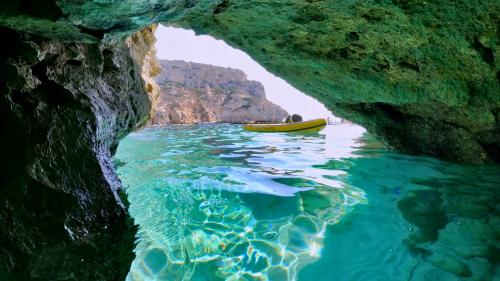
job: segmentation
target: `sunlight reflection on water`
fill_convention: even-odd
[[[365,202],[364,192],[343,182],[344,172],[313,167],[333,158],[351,156],[356,144],[355,140],[365,131],[358,126],[342,126],[342,134],[335,134],[341,127],[328,126],[321,134],[302,134],[298,133],[262,134],[243,131],[239,126],[221,125],[204,125],[192,127],[175,126],[147,129],[133,134],[121,143],[117,157],[128,163],[118,171],[126,187],[131,204],[130,211],[140,228],[136,250],[137,256],[127,280],[295,280],[298,270],[320,257],[326,226],[335,223],[356,204]]]
[[[118,172],[128,193],[131,214],[138,226],[136,256],[126,280],[353,280],[416,281],[439,280],[500,280],[499,252],[500,238],[500,165],[457,165],[432,158],[407,155],[388,150],[359,127],[352,125],[330,125],[319,134],[245,132],[237,125],[201,125],[197,126],[172,126],[146,129],[130,135],[121,142],[115,159],[120,165]]]

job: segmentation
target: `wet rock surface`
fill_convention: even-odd
[[[129,131],[145,121],[150,108],[149,99],[140,76],[140,69],[132,59],[129,46],[122,41],[108,44],[62,43],[15,31],[3,27],[0,32],[3,39],[11,43],[2,45],[1,62],[2,80],[0,101],[2,124],[2,158],[0,210],[0,280],[121,280],[128,269],[133,253],[134,226],[127,214],[125,198],[110,158],[120,138]]]
[[[156,76],[156,82],[159,86],[160,90],[158,101],[155,107],[155,112],[150,121],[152,125],[175,124],[183,124],[205,122],[216,122],[239,123],[255,121],[272,122],[281,122],[287,115],[286,111],[266,99],[264,88],[261,83],[247,80],[246,75],[240,70],[190,62],[161,60],[162,73]]]

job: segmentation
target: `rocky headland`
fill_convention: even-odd
[[[207,122],[241,123],[254,121],[275,122],[280,122],[288,115],[286,111],[266,99],[264,88],[261,83],[247,80],[246,74],[240,70],[190,62],[171,60],[161,60],[160,65],[162,70],[155,79],[160,91],[154,113],[150,121],[152,125],[175,124],[185,124]]]

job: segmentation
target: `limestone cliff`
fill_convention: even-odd
[[[160,88],[160,94],[154,115],[150,121],[152,125],[209,122],[219,122],[238,123],[254,121],[281,122],[287,115],[286,111],[266,99],[263,85],[259,82],[247,80],[246,74],[239,70],[183,61],[172,61],[160,60],[162,72],[156,77],[156,81]]]
[[[150,118],[154,116],[160,94],[160,89],[154,78],[162,71],[156,56],[156,50],[154,46],[156,39],[154,34],[158,25],[154,24],[135,33],[126,39],[126,44],[131,50],[131,55],[141,68],[141,76],[144,81],[145,89],[149,97],[151,104],[151,110],[149,114]]]

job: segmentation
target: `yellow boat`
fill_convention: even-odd
[[[286,132],[308,130],[316,129],[318,131],[324,128],[327,124],[327,120],[323,119],[315,119],[306,121],[290,123],[268,124],[247,124],[243,125],[244,130],[259,132]]]

